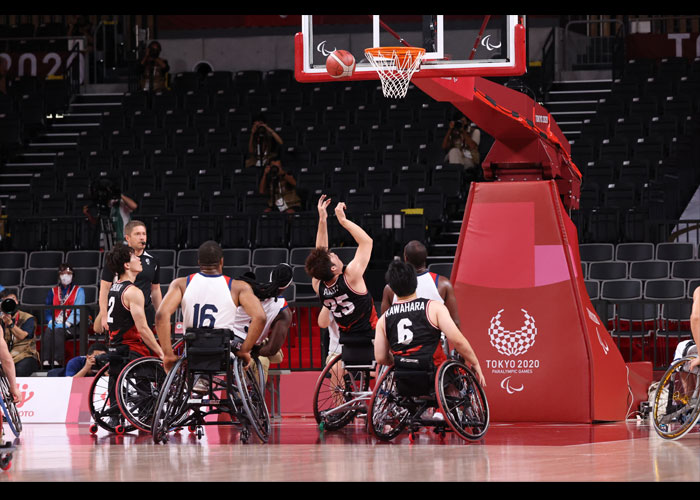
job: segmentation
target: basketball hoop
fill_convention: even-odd
[[[385,97],[396,98],[402,98],[406,96],[409,83],[413,74],[419,68],[426,49],[414,47],[375,47],[365,49],[365,55],[367,59],[377,71],[382,84],[383,93]]]

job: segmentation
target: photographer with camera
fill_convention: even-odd
[[[160,57],[162,48],[159,42],[155,41],[151,41],[148,46],[144,55],[140,63],[141,75],[140,88],[145,91],[158,91],[167,89],[167,75],[169,71],[169,66],[168,61]]]
[[[90,185],[92,204],[83,207],[83,213],[93,227],[93,234],[90,240],[94,242],[99,236],[99,247],[109,251],[116,242],[124,241],[126,225],[131,221],[131,213],[138,208],[138,204],[132,199],[123,193],[111,179],[100,179]]]
[[[254,166],[261,167],[265,167],[271,161],[279,158],[279,154],[283,141],[279,135],[270,127],[266,124],[266,120],[264,114],[258,114],[254,119],[249,140],[248,157],[245,162],[245,168]]]
[[[276,209],[281,212],[289,213],[293,213],[297,210],[301,209],[302,205],[301,199],[296,190],[296,181],[292,175],[287,172],[282,168],[281,161],[277,159],[272,161],[266,166],[259,185],[259,193],[268,196],[268,208],[264,211],[269,212]]]
[[[453,164],[462,164],[469,180],[476,180],[480,178],[480,160],[479,145],[481,138],[481,130],[465,116],[458,112],[451,122],[443,140],[442,148],[446,153],[443,161]]]
[[[41,337],[41,351],[42,365],[46,368],[63,366],[65,357],[65,337],[73,337],[75,332],[74,327],[80,322],[80,308],[74,309],[46,309],[46,328]],[[83,288],[73,284],[74,271],[66,262],[58,267],[58,285],[52,288],[47,294],[46,305],[61,306],[79,306],[85,304],[85,293]]]
[[[102,343],[95,343],[89,346],[86,356],[78,356],[74,357],[68,362],[64,368],[58,368],[50,370],[47,374],[47,376],[61,377],[64,376],[77,378],[94,376],[98,370],[108,363],[108,347]]]
[[[35,317],[26,312],[19,310],[19,302],[15,293],[7,289],[0,292],[0,324],[3,330],[3,337],[10,351],[15,368],[16,377],[27,377],[41,368],[39,355],[36,349],[36,341],[34,334],[36,323]]]

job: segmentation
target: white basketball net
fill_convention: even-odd
[[[379,48],[366,49],[365,54],[366,58],[376,70],[380,78],[384,96],[390,98],[403,98],[406,96],[409,84],[413,74],[419,67],[425,51],[424,49],[418,49],[406,50],[402,48],[385,47]]]

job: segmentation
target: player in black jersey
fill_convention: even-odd
[[[144,307],[149,327],[153,328],[155,324],[155,313],[162,300],[162,295],[160,287],[160,266],[157,257],[146,252],[147,234],[145,224],[133,219],[125,226],[125,240],[127,244],[141,260],[142,268],[133,281],[136,286],[141,289],[144,299]],[[111,271],[109,267],[105,264],[100,279],[99,302],[99,313],[94,326],[96,333],[107,331],[107,320],[106,316],[107,306],[107,296],[110,288],[116,277],[115,273]]]
[[[323,306],[329,309],[339,328],[341,344],[352,344],[369,345],[373,339],[377,316],[373,299],[365,283],[363,276],[369,262],[374,241],[360,226],[347,219],[345,212],[345,203],[339,202],[335,208],[335,214],[341,226],[349,232],[358,245],[353,260],[345,266],[339,257],[328,249],[327,208],[331,201],[323,194],[318,201],[319,223],[315,248],[306,259],[305,266],[306,271],[312,278],[312,286],[319,296]]]
[[[418,366],[422,369],[428,369],[431,362],[438,365],[444,360],[444,351],[437,349],[442,331],[462,357],[475,371],[482,387],[487,386],[477,358],[471,346],[455,324],[446,306],[437,301],[417,298],[416,293],[417,279],[415,269],[410,264],[396,260],[390,264],[385,277],[392,290],[397,294],[398,302],[389,307],[377,322],[374,346],[375,356],[377,363],[389,366],[395,365]]]
[[[151,351],[162,359],[163,352],[148,324],[144,308],[144,294],[134,283],[135,278],[143,269],[141,260],[133,248],[118,243],[105,257],[106,264],[118,277],[117,281],[112,284],[108,293],[106,316],[110,340],[110,346],[126,346],[128,350],[138,355],[145,356],[150,355]]]

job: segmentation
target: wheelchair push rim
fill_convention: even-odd
[[[9,380],[0,366],[0,405],[2,405],[2,411],[13,434],[18,438],[22,430],[22,423],[10,390]]]
[[[271,425],[269,413],[264,397],[264,393],[261,395],[259,383],[251,372],[251,368],[247,371],[237,355],[233,361],[233,369],[236,381],[236,388],[241,397],[241,401],[245,415],[256,434],[262,442],[267,443],[271,430]]]
[[[104,365],[93,378],[88,395],[88,401],[90,413],[96,425],[106,430],[111,433],[121,434],[135,430],[135,427],[129,423],[121,412],[117,403],[110,404],[109,399],[109,364]],[[119,422],[116,426],[112,419],[116,417]]]
[[[675,440],[681,438],[692,430],[700,417],[700,378],[698,369],[690,372],[685,368],[686,364],[694,359],[694,355],[684,357],[672,363],[661,379],[654,395],[654,402],[652,410],[652,421],[655,430],[660,437],[669,440]]]
[[[346,374],[351,377],[342,364],[340,353],[330,361],[321,373],[317,381],[314,393],[313,404],[314,417],[322,430],[337,430],[345,426],[352,421],[357,412],[356,405],[350,404],[353,400],[350,393],[355,392],[358,388],[348,387]],[[348,409],[338,409],[344,407]]]
[[[184,423],[187,419],[187,402],[190,392],[187,386],[187,366],[186,357],[181,357],[173,368],[167,375],[163,384],[162,389],[158,397],[151,427],[152,435],[155,443],[163,442],[167,441],[168,433],[178,427],[186,425]]]
[[[373,391],[368,410],[368,424],[373,435],[384,441],[390,441],[400,434],[404,429],[410,415],[409,411],[398,404],[399,395],[396,386],[394,366],[382,373],[376,383]]]
[[[126,365],[118,377],[116,388],[116,398],[120,411],[131,424],[138,429],[150,433],[159,393],[166,378],[162,360],[156,357],[149,356],[135,359]]]
[[[440,366],[435,381],[435,390],[440,410],[452,431],[463,439],[469,441],[477,441],[483,438],[489,427],[489,410],[486,396],[474,373],[465,364],[452,360],[447,360]]]

